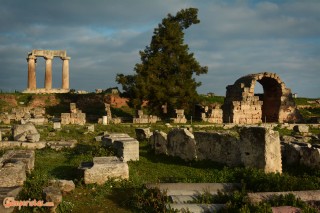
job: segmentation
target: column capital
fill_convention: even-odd
[[[51,56],[48,55],[43,57],[47,60],[51,60],[55,57]]]
[[[29,55],[26,59],[28,61],[30,60],[28,59],[32,59],[35,60],[37,57],[33,55]]]
[[[67,56],[65,57],[59,57],[63,60],[70,60],[72,58]]]

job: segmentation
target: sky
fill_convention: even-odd
[[[144,50],[150,43],[154,30],[169,13],[175,15],[179,10],[191,7],[198,8],[198,16],[200,23],[192,26],[184,31],[185,35],[185,42],[200,65],[208,67],[208,73],[194,77],[203,84],[196,90],[201,94],[212,92],[218,95],[226,95],[226,85],[232,85],[237,79],[248,74],[263,72],[276,72],[289,88],[300,97],[320,98],[320,0],[286,0],[282,1],[236,0],[94,0],[56,0],[52,1],[34,0],[0,0],[0,89],[4,91],[21,91],[27,88],[27,54],[34,49],[65,50],[70,58],[70,89],[93,91],[98,88],[105,89],[117,86],[121,88],[115,81],[117,73],[134,74],[134,65],[141,62],[139,52]],[[53,59],[53,88],[61,88],[62,62],[59,57]],[[44,88],[45,59],[38,57],[37,62],[37,87]],[[262,92],[261,84],[256,84],[256,92]]]

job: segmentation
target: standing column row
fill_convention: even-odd
[[[34,55],[29,55],[27,59],[28,65],[28,90],[35,90],[37,89],[36,82],[36,63],[37,57]],[[47,91],[52,89],[52,64],[53,56],[42,56],[46,59],[45,66],[45,78],[44,87]],[[62,89],[68,90],[69,88],[69,63],[70,57],[59,57],[63,60],[62,69]]]

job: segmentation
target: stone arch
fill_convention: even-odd
[[[301,117],[296,107],[292,97],[291,91],[280,78],[276,73],[262,72],[264,73],[251,74],[241,77],[232,85],[227,86],[226,99],[225,97],[223,108],[223,119],[225,123],[248,124],[255,124],[265,122],[277,122],[281,123],[286,122],[295,122],[300,121]],[[257,82],[262,85],[264,92],[261,96],[254,93],[255,86]]]

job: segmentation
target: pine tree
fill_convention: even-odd
[[[154,31],[150,46],[147,46],[144,51],[140,51],[141,63],[135,65],[135,75],[128,75],[118,74],[116,79],[118,83],[123,85],[124,95],[130,98],[129,105],[137,109],[141,107],[143,100],[147,100],[149,112],[160,116],[164,116],[162,106],[165,104],[170,115],[178,108],[184,109],[187,114],[191,113],[194,105],[198,99],[196,88],[202,84],[193,78],[193,74],[199,75],[207,73],[207,67],[201,67],[194,57],[193,53],[188,53],[189,50],[188,45],[184,44],[184,34],[183,30],[189,28],[192,24],[196,24],[200,22],[197,17],[198,9],[194,8],[180,10],[174,17],[170,14],[165,18],[162,21]]]

